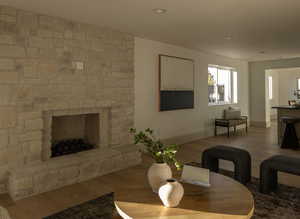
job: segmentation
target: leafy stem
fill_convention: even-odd
[[[160,140],[155,138],[153,129],[148,128],[143,131],[138,131],[132,127],[129,132],[134,135],[134,144],[141,144],[145,145],[147,151],[150,156],[158,163],[166,163],[170,165],[175,165],[175,166],[178,170],[182,168],[182,164],[175,158],[177,152],[179,148],[179,145],[175,144],[167,145],[163,144]]]

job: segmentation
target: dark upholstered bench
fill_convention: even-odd
[[[203,152],[202,159],[202,167],[205,168],[209,169],[214,172],[218,172],[219,170],[219,159],[221,159],[231,161],[234,163],[234,176],[235,180],[239,181],[240,183],[245,184],[251,180],[251,157],[248,151],[228,146],[220,145],[219,145],[212,148],[208,149]]]
[[[277,171],[284,172],[296,175],[300,175],[300,158],[291,157],[289,156],[277,155],[263,161],[260,166],[260,192],[263,193],[267,194],[277,189],[278,182],[278,178]]]

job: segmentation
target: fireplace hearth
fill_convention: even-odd
[[[90,143],[83,139],[66,139],[68,140],[64,140],[58,141],[53,143],[51,147],[51,158],[67,155],[76,153],[84,151],[89,150],[96,148],[96,146]]]

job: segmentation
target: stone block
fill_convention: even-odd
[[[39,33],[37,35],[42,38],[52,38],[53,36],[53,32],[51,30],[47,29],[45,29],[41,28],[40,30],[39,28],[37,32]]]
[[[26,48],[26,54],[28,58],[39,58],[40,52],[39,54],[39,49],[37,48]]]
[[[7,6],[0,6],[0,14],[3,14],[12,16],[16,16],[17,12],[17,10],[15,8]]]
[[[15,35],[9,34],[0,34],[0,44],[6,44],[11,45],[16,44],[17,40],[16,42],[16,38]]]
[[[72,39],[73,38],[73,34],[71,30],[65,30],[64,34],[64,38],[67,39]]]
[[[0,83],[18,83],[19,81],[19,73],[15,71],[0,71]]]
[[[25,129],[28,130],[38,130],[43,129],[43,120],[41,119],[34,119],[32,120],[26,120],[25,123]]]
[[[0,70],[10,70],[12,71],[16,69],[15,63],[14,60],[10,59],[0,59]]]
[[[59,173],[60,175],[60,180],[67,180],[74,179],[78,177],[80,173],[79,169],[76,165],[75,167],[70,167],[61,169]]]
[[[18,25],[19,25],[26,29],[30,29],[32,31],[37,29],[38,25],[38,16],[36,14],[28,12],[23,11],[19,11],[17,17],[18,21]]]
[[[32,177],[28,176],[30,177],[26,177],[18,179],[15,184],[16,184],[15,186],[20,190],[33,189],[33,181]]]
[[[20,119],[25,120],[30,119],[34,119],[41,118],[42,116],[42,112],[40,111],[36,111],[32,112],[23,112],[18,114],[19,118]]]
[[[18,95],[16,91],[17,90],[17,86],[14,84],[12,85],[11,83],[10,85],[6,84],[2,85],[0,83],[0,106],[16,105],[17,101],[17,95]]]
[[[85,32],[73,32],[73,39],[80,40],[85,40],[86,39],[86,35]]]
[[[36,140],[38,141],[34,141],[26,142],[27,144],[27,151],[28,149],[26,156],[25,163],[31,163],[29,162],[39,161],[41,160],[42,146],[42,141]]]
[[[52,39],[45,38],[35,37],[30,37],[29,40],[29,46],[35,48],[51,48],[53,47],[53,43]]]
[[[62,39],[64,36],[64,34],[60,32],[53,32],[53,37],[55,38]]]
[[[9,143],[9,139],[8,130],[6,129],[1,129],[0,132],[0,150],[1,148],[5,148],[7,147]]]
[[[24,47],[13,46],[9,45],[0,45],[0,57],[18,58],[22,58],[26,55]]]
[[[57,171],[47,171],[45,172],[36,174],[33,178],[34,187],[34,191],[35,193],[39,193],[48,191],[56,189],[59,185],[59,172]]]
[[[29,78],[34,79],[39,78],[39,72],[37,71],[37,67],[35,66],[24,66],[23,70],[23,74],[24,78]]]
[[[14,23],[15,24],[17,20],[15,16],[8,15],[6,14],[0,14],[0,21],[6,22],[9,23]]]
[[[24,190],[19,189],[17,188],[14,188],[14,190],[11,190],[15,192],[13,193],[14,192],[10,192],[10,195],[12,199],[16,201],[21,199],[25,197],[28,197],[34,195],[34,192],[32,188]]]
[[[17,121],[17,115],[15,107],[0,107],[0,128],[10,128],[15,126]]]
[[[10,129],[9,130],[9,145],[19,145],[19,140],[18,135],[19,137],[19,132],[16,128],[12,128]]]
[[[37,68],[38,64],[38,61],[33,59],[20,59],[16,61],[17,65],[18,65],[18,69],[22,69],[23,70],[23,74],[24,78],[37,78],[39,75]]]
[[[16,35],[17,31],[17,25],[15,24],[4,22],[0,21],[0,33],[3,34],[9,34]]]
[[[80,177],[79,175],[80,179],[78,180],[83,181],[96,177],[98,172],[99,167],[99,163],[98,165],[95,161],[95,163],[88,163],[84,164],[81,166],[80,167]]]
[[[27,141],[42,140],[42,132],[40,131],[28,131],[30,132],[26,132],[20,135],[19,138],[20,141]]]
[[[8,162],[8,152],[7,148],[5,149],[1,149],[0,158],[0,167],[5,166],[7,166]]]
[[[41,28],[45,28],[50,30],[54,32],[60,32],[65,33],[63,32],[67,29],[72,29],[73,25],[71,24],[73,23],[60,18],[51,17],[51,16],[40,15],[39,18],[39,25]]]
[[[40,58],[57,58],[57,49],[53,48],[48,48],[46,49],[40,49],[39,54]]]

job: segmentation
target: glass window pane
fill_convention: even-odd
[[[230,70],[223,69],[219,69],[218,72],[218,93],[219,101],[222,102],[228,103],[231,102],[231,74]]]
[[[270,100],[273,99],[273,89],[272,80],[272,76],[270,76],[268,77],[269,87],[269,98]]]
[[[300,78],[298,78],[297,81],[297,86],[298,84],[297,89],[300,90]]]
[[[233,101],[234,103],[238,103],[238,93],[237,78],[237,72],[235,71],[232,72],[233,76]]]
[[[217,101],[217,85],[218,77],[217,72],[218,72],[217,68],[213,67],[209,67],[208,70],[208,97],[209,103],[216,103]]]
[[[224,104],[237,103],[237,72],[232,70],[228,68],[220,68],[212,66],[208,66],[208,98],[209,104]]]

